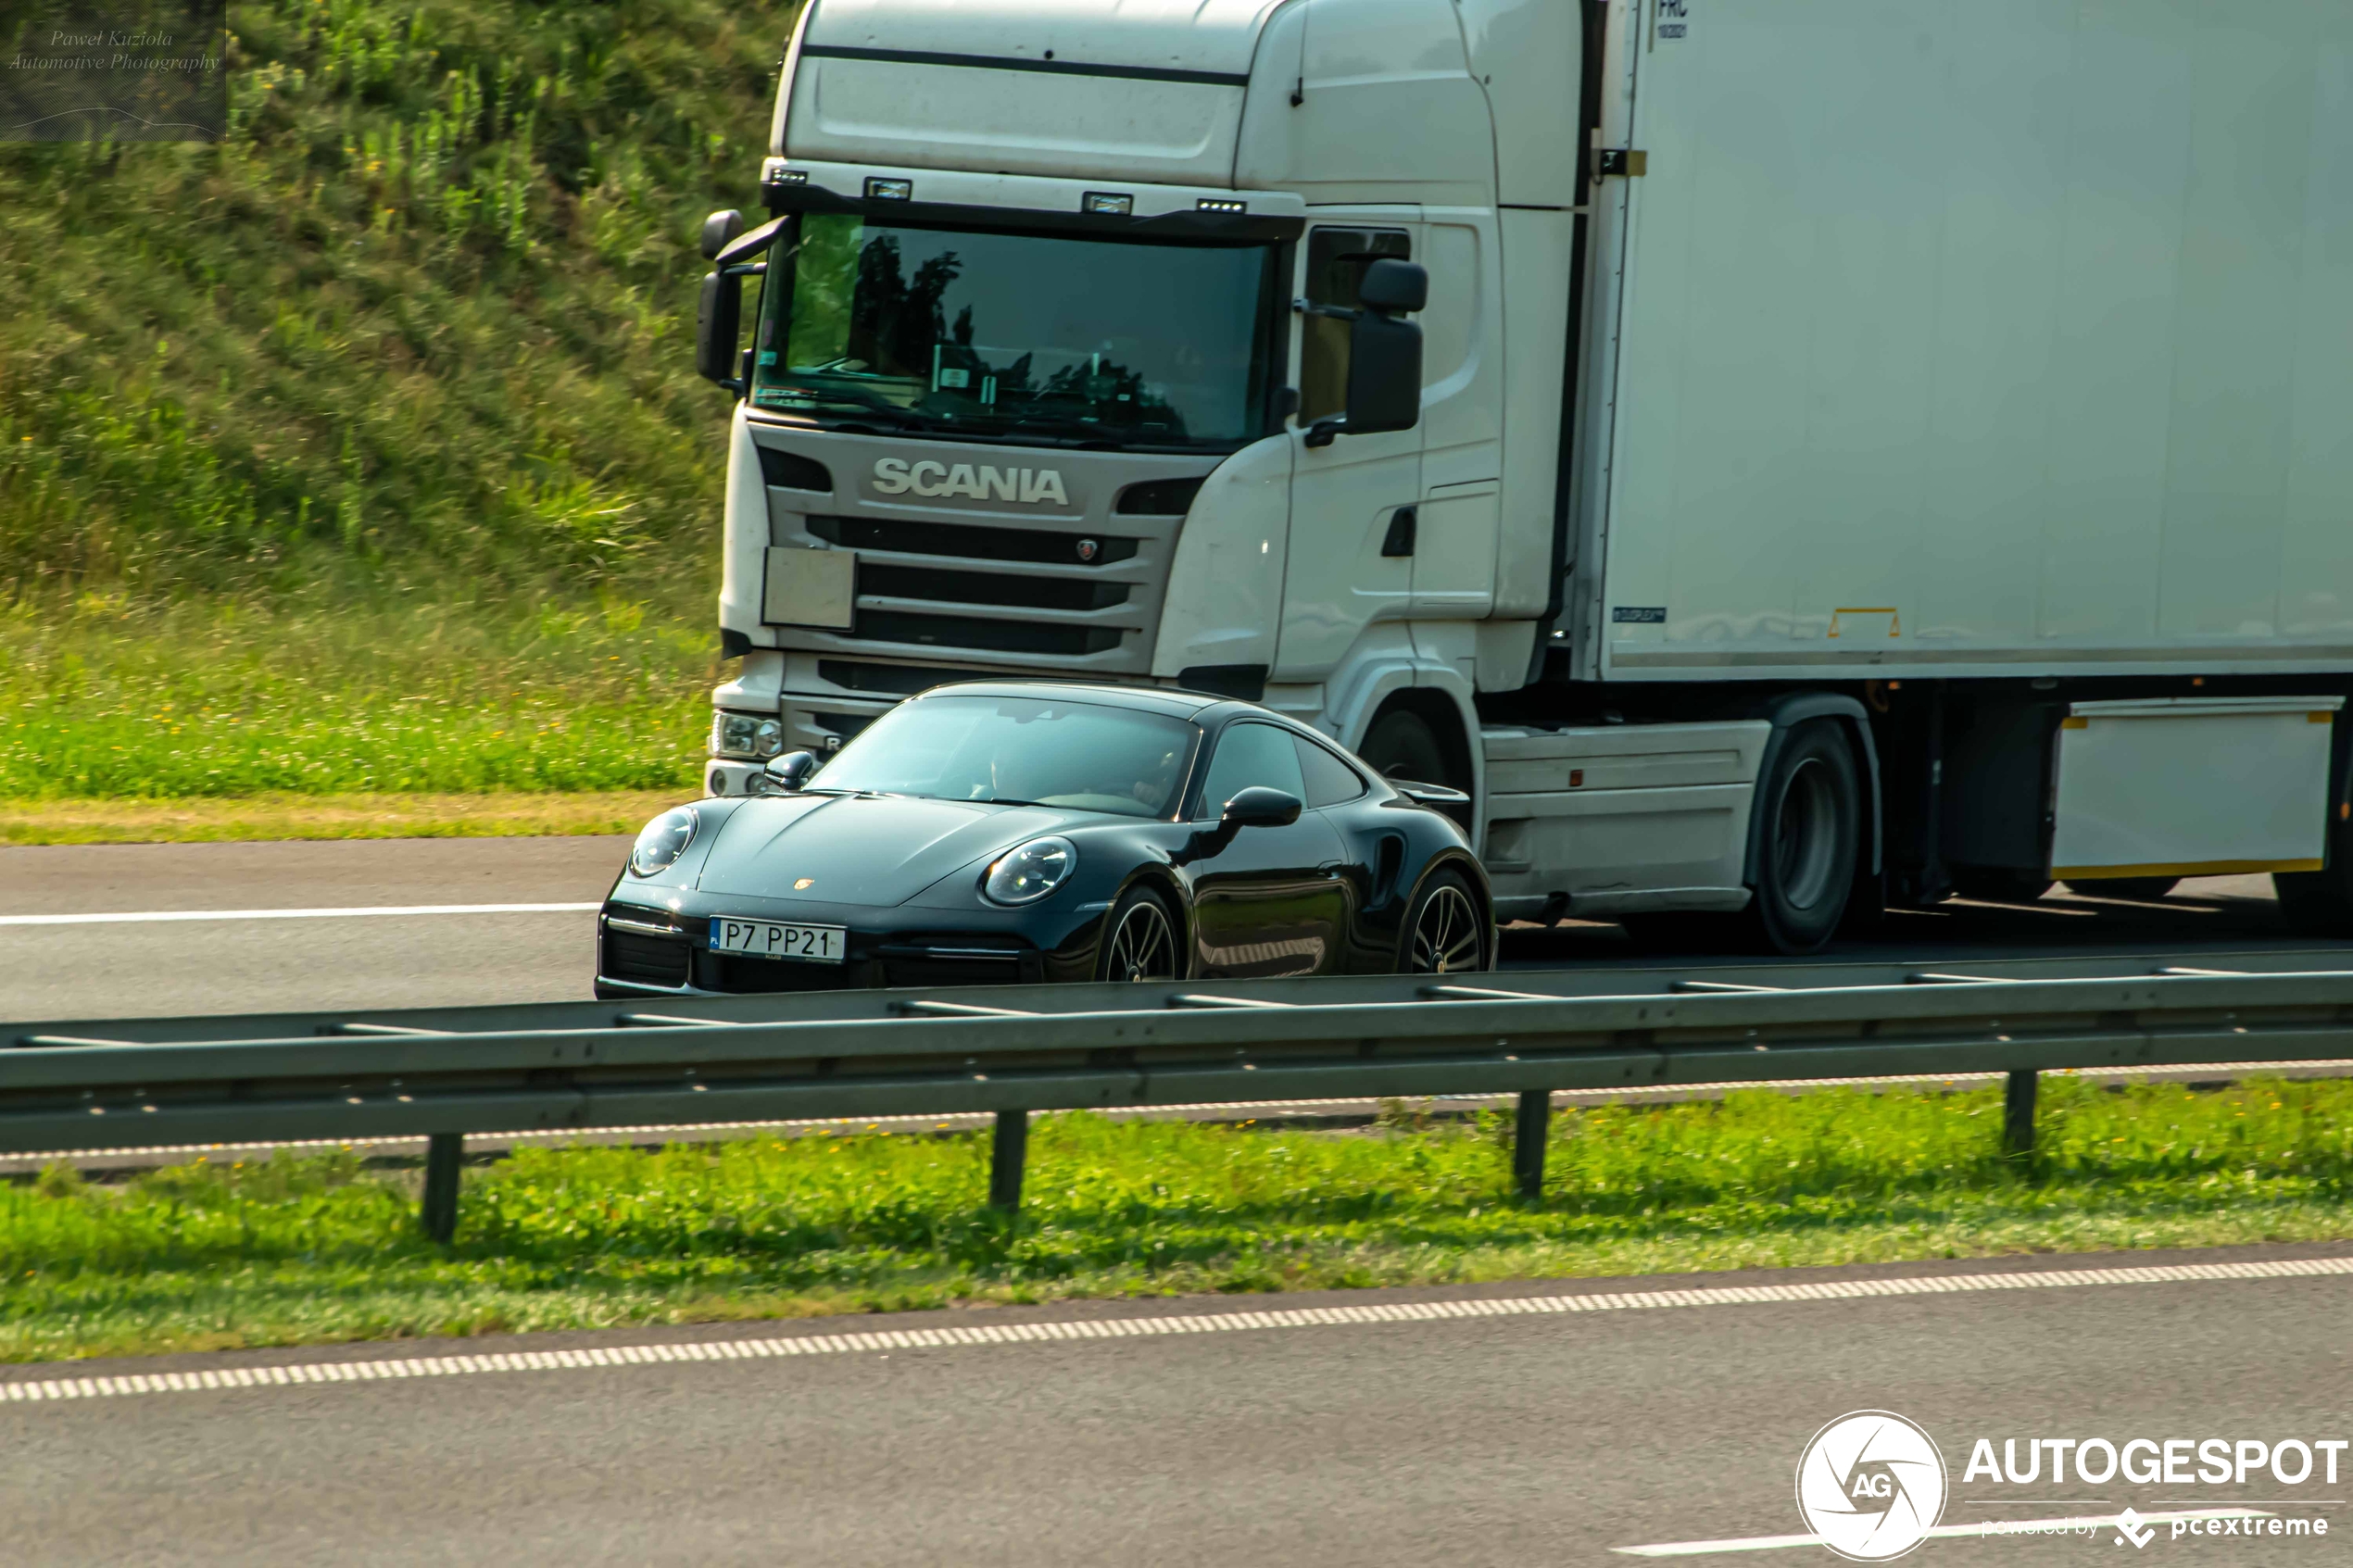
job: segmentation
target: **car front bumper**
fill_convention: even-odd
[[[1038,911],[985,911],[965,930],[943,929],[937,910],[906,910],[912,917],[929,916],[919,928],[895,928],[886,922],[837,918],[822,910],[796,910],[786,916],[732,909],[728,914],[845,926],[847,957],[834,964],[712,951],[709,944],[710,922],[718,911],[676,911],[610,902],[599,916],[597,985],[602,993],[656,996],[736,995],[849,988],[915,987],[1031,983],[1090,978],[1103,905],[1084,905],[1040,919]]]

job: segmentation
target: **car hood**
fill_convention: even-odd
[[[766,897],[804,897],[815,902],[887,907],[900,904],[955,871],[1067,822],[1072,814],[1045,809],[891,797],[814,797],[749,799],[730,816],[713,843],[698,886],[705,893]]]

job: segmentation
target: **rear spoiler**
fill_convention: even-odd
[[[1401,794],[1418,804],[1442,810],[1450,807],[1468,806],[1471,797],[1465,792],[1444,785],[1401,779],[1390,779],[1388,784]]]

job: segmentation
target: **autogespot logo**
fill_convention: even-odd
[[[1844,1415],[1823,1427],[1809,1442],[1799,1463],[1796,1480],[1797,1505],[1807,1526],[1832,1552],[1854,1562],[1881,1562],[1900,1557],[1916,1548],[1938,1524],[1947,1498],[1947,1474],[1939,1449],[1922,1427],[1888,1411],[1864,1411]]]

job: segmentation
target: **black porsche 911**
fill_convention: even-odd
[[[1248,702],[1176,691],[1020,683],[959,683],[911,698],[872,724],[822,766],[804,752],[771,763],[764,795],[710,798],[666,811],[642,832],[600,915],[598,997],[1090,979],[1131,980],[1484,970],[1495,943],[1488,881],[1458,826],[1436,807],[1463,802],[1451,789],[1385,781],[1310,729]]]

